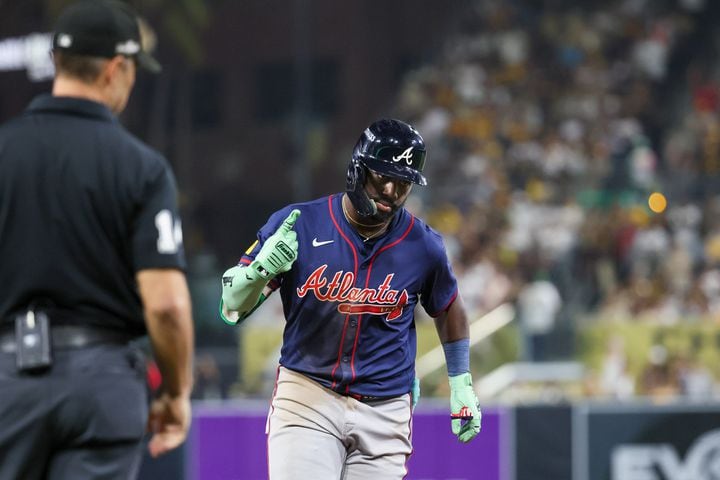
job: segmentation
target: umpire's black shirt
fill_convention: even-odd
[[[135,271],[147,268],[185,268],[174,177],[164,158],[126,131],[105,105],[82,99],[44,95],[33,100],[24,114],[0,127],[0,321],[4,326],[33,301],[52,303],[51,321],[55,323],[90,324],[118,329],[143,335],[145,331],[142,309],[135,281]]]

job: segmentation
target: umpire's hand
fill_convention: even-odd
[[[164,392],[160,397],[154,400],[151,406],[148,423],[148,429],[152,434],[148,447],[151,457],[157,457],[177,447],[183,443],[187,435],[191,419],[191,405],[189,395],[172,396]]]

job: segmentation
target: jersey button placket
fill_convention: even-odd
[[[348,339],[354,339],[356,335],[355,329],[357,328],[358,322],[357,317],[352,317],[349,321],[349,332]],[[344,363],[349,363],[351,359],[352,353],[353,343],[350,343],[342,359]]]
[[[352,369],[351,365],[354,342],[358,321],[357,317],[351,316],[348,322],[348,329],[343,347],[343,353],[341,359],[341,368],[343,381],[347,386],[352,380]]]

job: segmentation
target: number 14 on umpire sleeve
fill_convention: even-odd
[[[162,254],[172,254],[177,253],[183,241],[181,223],[179,219],[173,218],[172,212],[167,209],[163,209],[156,214],[155,219],[155,225],[158,231],[157,248],[158,252]]]

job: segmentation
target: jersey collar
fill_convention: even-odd
[[[89,117],[93,117],[102,120],[113,122],[118,122],[117,118],[108,107],[100,103],[86,99],[71,97],[57,97],[50,94],[44,94],[34,98],[27,108],[27,112],[35,113],[40,112],[51,112]]]

